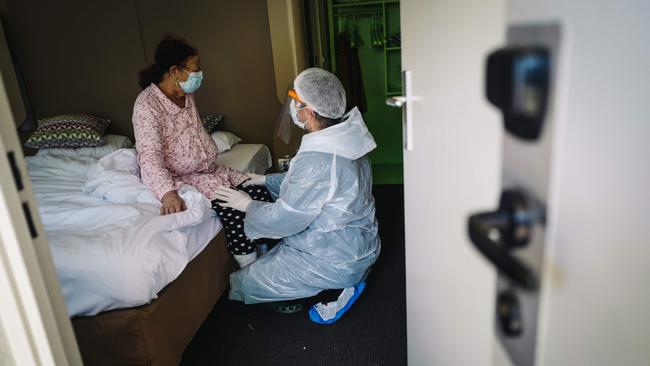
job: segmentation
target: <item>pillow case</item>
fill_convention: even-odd
[[[100,118],[82,114],[66,114],[39,120],[37,129],[34,131],[25,144],[26,147],[39,149],[50,148],[68,148],[95,147],[105,145],[104,135],[110,123],[109,119]]]
[[[242,140],[240,138],[232,133],[223,131],[212,132],[211,137],[215,142],[217,146],[219,154],[230,150],[234,146]]]
[[[212,115],[207,115],[201,118],[203,126],[209,134],[215,131],[218,125],[224,118],[225,117],[221,114],[210,114]]]
[[[50,155],[53,156],[76,157],[82,157],[101,158],[113,152],[123,148],[133,148],[133,143],[129,137],[117,135],[109,135],[105,135],[106,145],[95,147],[80,148],[72,149],[60,148],[40,149],[36,154],[36,156]]]

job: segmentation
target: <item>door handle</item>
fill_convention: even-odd
[[[400,96],[390,97],[386,99],[386,105],[402,109],[403,139],[404,149],[408,151],[413,150],[412,116],[412,109],[411,105],[412,101],[411,84],[411,71],[403,70],[402,73],[402,88],[404,95]]]
[[[390,97],[386,99],[386,104],[389,106],[398,108],[402,108],[406,101],[406,98],[403,96],[399,96],[395,97]]]
[[[498,211],[479,213],[470,216],[468,222],[468,233],[473,244],[496,268],[513,282],[526,290],[534,291],[539,288],[539,279],[531,269],[511,254],[512,249],[527,245],[530,239],[533,224],[540,218],[536,210],[530,208],[524,195],[518,191],[511,190],[503,192]]]

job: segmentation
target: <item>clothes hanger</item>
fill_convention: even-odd
[[[373,16],[374,23],[373,24],[373,33],[375,42],[373,42],[373,46],[380,47],[382,44],[382,35],[380,31],[380,14],[378,13],[374,13]]]
[[[370,31],[371,43],[373,47],[377,47],[377,40],[376,27],[377,23],[376,18],[376,14],[372,12],[371,17],[371,22]]]
[[[381,21],[379,24],[379,38],[383,41],[381,42],[383,46],[386,46],[386,32],[384,32],[384,17],[387,15],[383,14],[381,16]]]
[[[355,48],[357,46],[356,41],[356,15],[353,15],[353,25],[351,29],[350,38],[350,46],[351,48]]]

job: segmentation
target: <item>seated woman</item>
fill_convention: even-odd
[[[143,183],[160,199],[162,206],[160,211],[162,215],[180,212],[186,209],[184,202],[177,191],[183,183],[194,187],[211,200],[216,198],[216,192],[219,187],[238,187],[250,193],[254,193],[258,200],[269,201],[272,196],[262,187],[255,188],[251,187],[243,188],[240,184],[250,179],[248,175],[216,164],[217,152],[216,145],[203,126],[198,113],[193,94],[201,85],[202,75],[198,50],[183,39],[167,36],[157,45],[153,64],[140,72],[139,83],[143,90],[137,98],[134,106],[133,121],[137,152]],[[228,234],[227,239],[229,249],[242,267],[255,259],[255,243],[249,240],[243,246]],[[222,220],[227,233],[236,230],[230,226],[240,224],[230,220]],[[219,212],[220,208],[213,200],[213,207]]]

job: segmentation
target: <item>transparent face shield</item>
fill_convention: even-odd
[[[290,87],[281,109],[279,116],[276,122],[275,134],[279,137],[278,138],[286,144],[289,144],[291,139],[292,133],[292,129],[295,128],[291,115],[291,104],[296,100],[300,101],[296,105],[296,109],[300,109],[304,108],[299,98],[292,87]]]
[[[293,99],[287,95],[281,108],[278,118],[276,122],[275,133],[280,140],[286,144],[289,144],[290,140],[291,140],[292,120],[290,112],[290,106]]]

